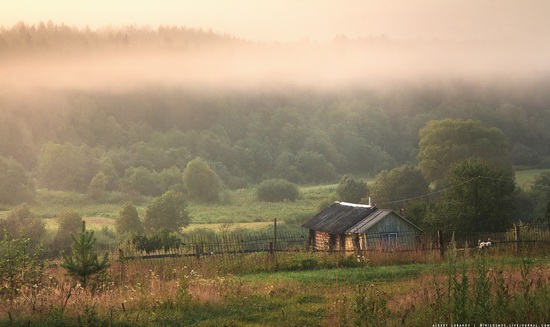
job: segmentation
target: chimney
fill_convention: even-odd
[[[368,199],[368,204],[371,208],[372,206],[372,196],[369,196]]]

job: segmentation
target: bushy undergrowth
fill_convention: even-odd
[[[257,188],[257,196],[260,201],[274,202],[278,202],[287,200],[290,201],[294,201],[298,198],[299,194],[299,190],[297,185],[283,179],[269,179],[260,183]]]

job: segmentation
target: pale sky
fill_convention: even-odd
[[[73,27],[97,29],[110,25],[114,28],[132,25],[138,27],[149,26],[155,30],[159,25],[207,29],[249,40],[289,42],[282,47],[275,43],[253,51],[246,47],[212,51],[185,51],[174,53],[157,48],[157,52],[103,52],[88,56],[75,53],[58,53],[54,56],[5,56],[0,62],[0,89],[8,87],[23,89],[42,88],[123,89],[158,83],[192,86],[254,87],[258,85],[301,85],[326,87],[369,84],[382,88],[397,81],[414,83],[455,79],[491,83],[504,80],[517,83],[550,74],[550,0],[0,0],[0,27],[9,28],[21,21],[29,25],[51,21],[55,24],[65,24]],[[343,34],[349,38],[385,36],[396,41],[376,47],[347,47],[331,40]],[[292,42],[307,39],[314,42]]]
[[[550,33],[550,1],[546,0],[0,0],[0,26],[9,27],[20,21],[30,24],[51,20],[57,24],[63,23],[70,26],[98,28],[106,26],[135,25],[139,26],[148,25],[155,28],[161,25],[172,25],[208,29],[248,39],[274,41],[294,41],[306,38],[323,41],[331,39],[338,35],[352,37],[385,35],[392,38],[408,38],[468,40],[505,39],[542,39],[548,42]]]

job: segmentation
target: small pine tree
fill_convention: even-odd
[[[86,287],[89,276],[99,273],[107,269],[110,265],[108,261],[108,253],[105,253],[102,260],[100,261],[95,253],[91,252],[96,241],[92,231],[87,231],[83,220],[81,232],[78,234],[72,234],[71,237],[73,241],[72,248],[72,256],[67,256],[63,253],[63,259],[64,261],[62,265],[67,271],[68,275],[75,277],[80,281],[83,287]]]

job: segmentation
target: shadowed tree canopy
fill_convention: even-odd
[[[139,218],[139,216],[136,207],[130,202],[126,202],[120,210],[117,218],[115,222],[115,227],[118,234],[122,234],[127,233],[140,235],[144,233],[143,225]]]
[[[442,181],[442,186],[446,188],[443,198],[434,215],[429,218],[431,225],[450,231],[473,232],[480,232],[503,231],[510,227],[514,212],[515,178],[513,170],[496,166],[481,158],[472,158],[460,162],[454,165]]]
[[[538,221],[550,223],[550,171],[546,171],[541,173],[536,176],[531,189],[531,193],[535,201],[535,216]]]
[[[58,229],[54,239],[54,245],[57,250],[68,252],[71,248],[72,241],[71,234],[76,233],[81,227],[83,221],[81,215],[73,211],[67,210],[62,210],[57,216],[56,221],[58,225]]]
[[[262,201],[275,202],[288,200],[289,201],[294,201],[298,198],[299,194],[299,190],[296,184],[290,182],[283,179],[268,179],[259,184],[257,188],[257,195],[258,199]]]
[[[86,146],[77,146],[71,143],[58,144],[52,143],[48,143],[43,145],[38,162],[38,181],[41,186],[54,190],[77,191],[84,192],[97,172],[99,164],[96,159],[92,156],[90,148]]]
[[[428,182],[438,182],[452,165],[468,158],[475,157],[483,158],[491,163],[504,168],[510,168],[511,164],[509,154],[509,145],[503,133],[497,128],[486,128],[480,122],[475,120],[453,119],[443,119],[445,120],[430,121],[419,131],[419,146],[418,163],[421,170]]]
[[[364,199],[368,197],[369,193],[367,183],[360,180],[359,181],[354,179],[348,175],[344,175],[340,181],[337,187],[336,192],[339,198],[339,200],[347,202],[360,203]]]
[[[384,170],[378,174],[376,176],[371,188],[371,193],[375,202],[386,207],[390,207],[395,209],[404,207],[405,202],[383,204],[387,202],[402,200],[415,197],[429,193],[429,185],[418,168],[408,165],[404,165],[390,170]]]
[[[219,177],[213,169],[211,169],[207,162],[202,159],[197,157],[188,163],[183,173],[183,178],[185,186],[192,200],[203,202],[217,202],[219,199],[219,194],[221,190],[221,182]]]
[[[13,158],[9,157],[0,156],[0,204],[17,204],[32,200],[35,194],[34,186],[22,165]]]

